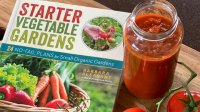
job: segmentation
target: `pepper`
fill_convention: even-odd
[[[34,106],[34,103],[31,99],[29,95],[25,92],[21,90],[18,91],[14,93],[14,98],[13,96],[12,102],[20,104],[31,105],[29,106]]]
[[[2,100],[11,101],[13,98],[13,96],[16,90],[15,87],[14,87],[11,85],[4,85],[0,87],[0,100]]]

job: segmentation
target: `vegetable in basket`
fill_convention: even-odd
[[[33,74],[30,74],[29,70],[28,70],[21,65],[11,64],[7,64],[2,67],[0,67],[0,85],[4,85],[8,84],[14,86],[16,90],[17,91],[22,90],[26,92],[29,96],[32,96],[34,94],[36,85],[37,83],[38,78],[37,77],[32,75]]]
[[[76,77],[73,72],[79,65],[79,63],[67,62],[59,62],[61,63],[57,63],[55,66],[55,70],[59,75],[61,77],[62,81],[63,82],[65,87],[67,91],[68,94],[69,92],[69,88],[70,82],[75,82]]]
[[[52,93],[53,99],[60,99],[59,88],[59,80],[56,74],[54,73],[52,74],[51,74],[50,78],[50,82],[52,89]]]
[[[127,109],[124,111],[122,112],[145,112],[143,109],[135,107],[136,108],[131,108]]]
[[[70,106],[68,102],[62,99],[55,99],[51,101],[44,106],[48,108],[61,109],[65,109],[70,108]]]
[[[11,85],[4,85],[0,87],[0,100],[4,100],[20,104],[24,104],[34,106],[34,104],[29,95],[25,92],[21,90],[17,91],[16,91],[15,87],[14,87]]]
[[[52,96],[51,96],[53,92],[57,92],[57,96],[59,95],[60,97],[56,97],[53,99],[59,98],[63,99],[67,101],[68,101],[68,97],[67,94],[69,91],[69,86],[71,81],[74,81],[75,77],[73,73],[75,69],[79,64],[70,62],[62,62],[45,59],[28,56],[24,55],[15,54],[11,54],[4,58],[3,64],[4,66],[8,65],[17,66],[23,66],[27,68],[26,70],[20,70],[31,75],[32,77],[36,77],[30,74],[30,73],[37,73],[39,74],[33,74],[37,76],[41,79],[37,82],[34,78],[29,78],[32,80],[22,81],[24,82],[28,82],[32,84],[26,84],[27,86],[32,87],[34,86],[34,91],[30,94],[27,90],[29,89],[19,89],[19,87],[15,86],[14,86],[17,90],[22,90],[29,94],[29,95],[34,103],[37,102],[37,105],[41,107],[45,105],[47,102],[52,100]],[[58,83],[53,83],[51,84],[52,81],[50,79],[53,74],[56,81]],[[0,82],[1,84],[3,82],[1,77],[6,76],[1,74],[1,72],[5,72],[0,70]],[[14,63],[21,64],[23,65],[21,65],[17,65]],[[31,83],[33,81],[36,83]],[[29,74],[29,70],[31,70]],[[16,84],[12,84],[10,85],[14,85]],[[22,87],[25,86],[24,84]],[[26,77],[23,78],[26,79]],[[52,72],[55,71],[57,72]],[[56,84],[55,86],[53,85]]]
[[[60,98],[65,100],[68,101],[68,97],[67,92],[60,76],[57,72],[53,71],[50,77],[50,81],[52,88],[52,94],[54,99],[60,99]]]
[[[37,98],[48,85],[49,83],[49,76],[45,75],[42,75],[42,76],[37,84],[34,95],[33,95],[32,100],[34,103]]]
[[[16,90],[12,85],[4,85],[0,87],[0,100],[2,100],[11,101],[13,98],[14,94]]]
[[[41,94],[38,100],[38,106],[40,107],[44,107],[46,105],[49,95],[49,94],[51,90],[51,85],[48,85],[45,89]]]
[[[4,59],[2,64],[5,65],[8,63],[13,64],[23,64],[23,65],[26,69],[30,70],[30,74],[32,74],[39,77],[42,77],[43,74],[41,73],[43,72],[50,69],[57,71],[61,78],[64,85],[67,90],[68,93],[69,91],[69,89],[70,79],[72,82],[71,78],[72,76],[72,79],[75,77],[73,73],[72,73],[79,64],[78,63],[68,62],[61,62],[53,60],[40,58],[30,56],[26,55],[14,54],[10,54]],[[37,85],[37,80],[36,83]],[[1,83],[1,79],[0,81]]]
[[[60,76],[57,72],[53,71],[49,71],[51,70],[47,71],[49,72],[48,74],[50,75],[46,76],[48,75],[43,75],[43,79],[42,77],[40,80],[37,85],[36,89],[36,91],[38,87],[39,88],[38,90],[40,89],[40,92],[36,92],[38,93],[34,95],[34,99],[32,100],[36,101],[35,100],[39,95],[38,106],[40,107],[45,106],[45,105],[49,99],[48,99],[50,96],[50,99],[62,99],[66,101],[68,101],[68,96],[64,85]],[[40,85],[42,84],[39,84],[40,82],[45,82],[41,80],[43,80],[45,79],[44,78],[49,80],[47,81],[46,79],[45,84],[43,83],[42,86],[44,87],[39,86]],[[42,88],[45,87],[43,88],[45,88],[44,90],[40,88]]]
[[[12,102],[20,104],[31,105],[29,106],[34,106],[34,103],[31,99],[29,95],[25,92],[21,90],[20,90],[16,92],[15,92],[13,97]]]
[[[61,78],[59,74],[57,73],[55,73],[57,76],[59,80],[59,89],[60,97],[65,100],[68,101],[68,97],[67,92]]]

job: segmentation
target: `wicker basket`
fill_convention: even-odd
[[[51,108],[44,108],[44,107],[33,107],[33,106],[29,106],[30,105],[16,104],[16,103],[9,102],[4,100],[0,100],[0,112],[14,112],[14,111],[20,111],[20,112],[76,112],[78,110],[78,112],[86,112],[88,109],[90,105],[90,100],[89,100],[89,97],[86,92],[83,91],[81,88],[73,84],[70,84],[70,88],[71,88],[71,90],[69,95],[69,103],[71,107],[70,109],[67,110],[63,110],[63,109],[51,109]],[[83,101],[81,103],[79,99],[81,98],[81,99],[86,99]],[[76,102],[76,104],[78,103],[78,106],[74,104]],[[79,98],[79,99],[76,98]],[[76,101],[79,101],[79,102]]]

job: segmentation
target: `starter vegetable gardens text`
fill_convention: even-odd
[[[77,30],[78,30],[82,15],[82,11],[80,10],[75,10],[71,8],[67,8],[50,6],[41,5],[39,4],[23,3],[21,7],[19,9],[19,16],[15,17],[17,18],[16,24],[14,25],[15,27],[12,31],[10,38],[10,41],[14,42],[30,44],[39,46],[43,46],[51,48],[56,48],[66,50],[72,50],[74,46],[75,40],[76,42]]]

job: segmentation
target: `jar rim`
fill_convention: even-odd
[[[140,34],[137,36],[150,41],[155,41],[164,39],[168,37],[169,37],[169,35],[173,33],[177,27],[178,26],[178,22],[179,18],[178,18],[176,9],[175,8],[172,4],[165,0],[150,0],[142,2],[135,7],[130,17],[131,23],[131,27],[133,31],[135,31],[136,34]],[[151,6],[152,7],[154,5],[161,6],[167,9],[164,11],[167,11],[171,17],[173,22],[172,25],[167,31],[159,33],[153,33],[147,32],[143,30],[137,25],[135,21],[137,13],[143,9],[144,7],[146,8]]]

